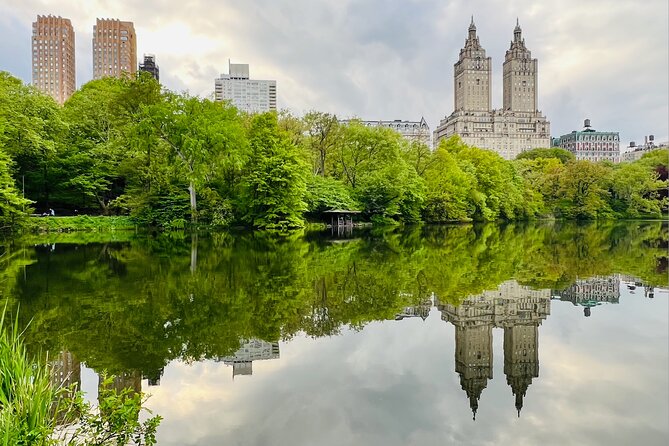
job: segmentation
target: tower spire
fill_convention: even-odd
[[[471,17],[471,21],[468,30],[468,40],[474,41],[477,37],[476,36],[476,26],[474,23],[473,14]]]
[[[522,31],[520,26],[519,25],[519,20],[517,17],[517,22],[515,27],[514,30],[514,42],[519,43],[520,43],[522,39],[521,34],[522,36]]]

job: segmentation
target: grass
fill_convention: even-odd
[[[146,397],[129,389],[118,391],[112,387],[100,390],[100,406],[96,409],[83,400],[83,395],[79,390],[72,395],[73,388],[52,383],[47,359],[43,361],[29,356],[24,343],[23,334],[18,328],[18,318],[12,322],[6,320],[6,306],[0,315],[0,446],[54,446],[59,443],[74,446],[94,445],[103,446],[134,444],[138,446],[151,446],[156,444],[156,431],[161,419],[160,415],[152,417],[143,422],[139,420]],[[109,377],[103,382],[111,383],[114,377]]]
[[[79,231],[98,232],[127,231],[136,229],[136,225],[128,216],[94,216],[82,215],[80,216],[56,217],[30,217],[27,226],[27,232],[39,233],[50,232],[75,232]]]
[[[44,232],[24,234],[12,239],[15,246],[32,246],[40,244],[80,244],[99,243],[122,242],[128,242],[134,239],[136,235],[134,231],[71,231],[66,232]],[[0,239],[0,246],[4,241]]]
[[[18,330],[18,323],[8,324],[3,311],[0,321],[0,445],[45,445],[50,443],[50,436],[54,430],[55,424],[53,413],[59,400],[59,391],[51,385],[48,368],[44,364],[31,362],[22,339],[22,334]]]

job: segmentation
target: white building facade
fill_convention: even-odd
[[[591,128],[590,119],[584,120],[584,130],[580,131],[574,131],[554,139],[553,145],[569,151],[574,154],[577,160],[586,160],[594,162],[603,161],[610,161],[616,163],[620,161],[620,140],[618,132],[600,132]]]
[[[419,141],[429,146],[431,143],[431,133],[428,124],[422,116],[419,121],[391,120],[355,120],[364,125],[370,127],[384,127],[392,129],[398,132],[406,139],[410,141]],[[342,124],[345,125],[353,121],[352,119],[347,119],[338,121]]]
[[[621,155],[621,161],[629,162],[639,160],[642,156],[655,150],[664,149],[669,148],[669,142],[665,141],[665,142],[656,143],[654,135],[645,136],[644,144],[638,145],[634,142],[630,142],[630,144]]]
[[[514,37],[509,50],[507,50],[503,67],[503,109],[493,110],[491,104],[491,91],[492,73],[491,60],[481,45],[472,18],[464,48],[460,52],[459,60],[454,64],[454,112],[442,120],[434,133],[434,143],[436,147],[442,139],[458,134],[466,144],[494,151],[506,159],[513,159],[522,152],[536,148],[548,148],[550,144],[550,123],[538,108],[538,59],[532,59],[530,51],[526,48],[521,29],[518,23],[514,30]]]
[[[271,111],[276,111],[276,98],[277,96],[275,80],[254,80],[249,78],[249,64],[233,64],[229,63],[229,69],[228,74],[221,74],[219,78],[215,79],[215,101],[229,101],[241,111],[249,113],[261,113]]]

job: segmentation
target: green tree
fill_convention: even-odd
[[[303,118],[304,125],[306,129],[307,133],[306,145],[311,156],[312,170],[313,174],[321,176],[326,176],[330,173],[328,170],[329,166],[329,162],[333,155],[333,152],[340,141],[339,138],[339,124],[335,115],[314,111],[309,111]]]
[[[309,175],[307,181],[307,186],[305,200],[307,207],[307,213],[314,215],[318,215],[325,211],[333,209],[342,209],[357,210],[359,205],[353,197],[350,188],[334,178],[327,177],[323,177],[319,175]]]
[[[123,191],[123,180],[119,171],[119,165],[127,152],[114,108],[115,101],[122,89],[121,80],[112,77],[92,81],[86,84],[67,101],[63,110],[63,117],[69,127],[64,142],[66,149],[63,155],[62,163],[69,176],[66,184],[75,192],[75,197],[81,197],[80,209],[87,208],[86,199],[93,200],[99,207],[103,214],[108,215],[110,202],[118,197]],[[77,199],[73,197],[71,200],[76,204]]]
[[[432,149],[428,145],[421,141],[415,140],[410,141],[402,141],[402,152],[405,159],[409,165],[413,167],[419,176],[424,176],[426,170],[436,161]]]
[[[352,121],[341,129],[340,141],[335,148],[333,175],[351,188],[356,198],[361,204],[366,215],[378,221],[386,222],[392,220],[417,221],[424,197],[424,183],[413,168],[402,158],[401,149],[402,140],[400,135],[391,129],[365,126],[358,121]]]
[[[62,182],[61,174],[56,167],[56,162],[59,156],[59,142],[65,128],[60,115],[60,109],[53,99],[30,86],[26,86],[18,79],[5,72],[0,72],[0,144],[11,157],[14,162],[15,176],[24,188],[26,197],[36,202],[37,208],[50,208],[53,190]]]
[[[192,222],[197,222],[197,189],[207,184],[219,173],[234,171],[241,161],[237,155],[244,143],[241,122],[235,108],[222,103],[167,92],[164,96],[163,101],[147,108],[149,119],[155,132],[156,137],[169,147],[172,161],[177,175],[185,181],[189,195]]]
[[[299,148],[293,144],[285,133],[279,130],[276,113],[266,113],[253,116],[249,133],[251,155],[245,170],[243,208],[245,212],[245,220],[253,227],[265,229],[289,229],[303,227],[303,213],[307,208],[305,201],[307,166],[302,160]]]
[[[11,167],[11,160],[0,145],[0,231],[11,231],[16,229],[25,218],[31,202],[23,198],[14,186],[14,181],[10,175]]]
[[[611,168],[583,160],[568,163],[559,178],[558,200],[556,212],[562,217],[580,219],[612,218],[613,213],[609,203],[609,185],[611,174]]]
[[[659,181],[657,172],[639,163],[623,163],[613,171],[611,179],[611,208],[621,216],[636,218],[643,216],[661,217],[663,208],[667,205],[666,199],[660,200],[659,191],[668,187],[667,181]]]
[[[565,163],[575,160],[574,154],[567,150],[560,148],[554,147],[556,148],[539,148],[530,150],[523,152],[516,157],[517,160],[523,159],[534,160],[541,158],[555,158],[559,160],[564,164]]]
[[[433,161],[426,169],[424,173],[427,190],[423,218],[429,222],[465,221],[471,219],[474,211],[474,207],[470,200],[471,189],[475,179],[471,173],[462,170],[448,146],[454,144],[458,144],[460,140],[450,139],[441,142],[433,155]]]

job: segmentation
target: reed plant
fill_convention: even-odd
[[[150,446],[156,444],[156,430],[161,420],[161,416],[154,416],[140,423],[139,416],[147,397],[143,394],[126,389],[120,391],[109,388],[114,376],[101,375],[106,385],[100,390],[100,405],[94,408],[75,387],[67,387],[52,381],[48,364],[48,357],[43,360],[30,356],[24,344],[23,332],[19,330],[18,319],[8,320],[6,306],[0,317],[0,446],[46,446],[57,445],[80,446],[117,446],[129,444],[137,446]]]
[[[4,446],[25,445],[48,445],[51,441],[50,437],[55,427],[54,410],[61,409],[56,406],[60,403],[59,390],[52,386],[47,366],[30,358],[23,341],[17,320],[8,323],[4,309],[0,319],[0,444]]]

